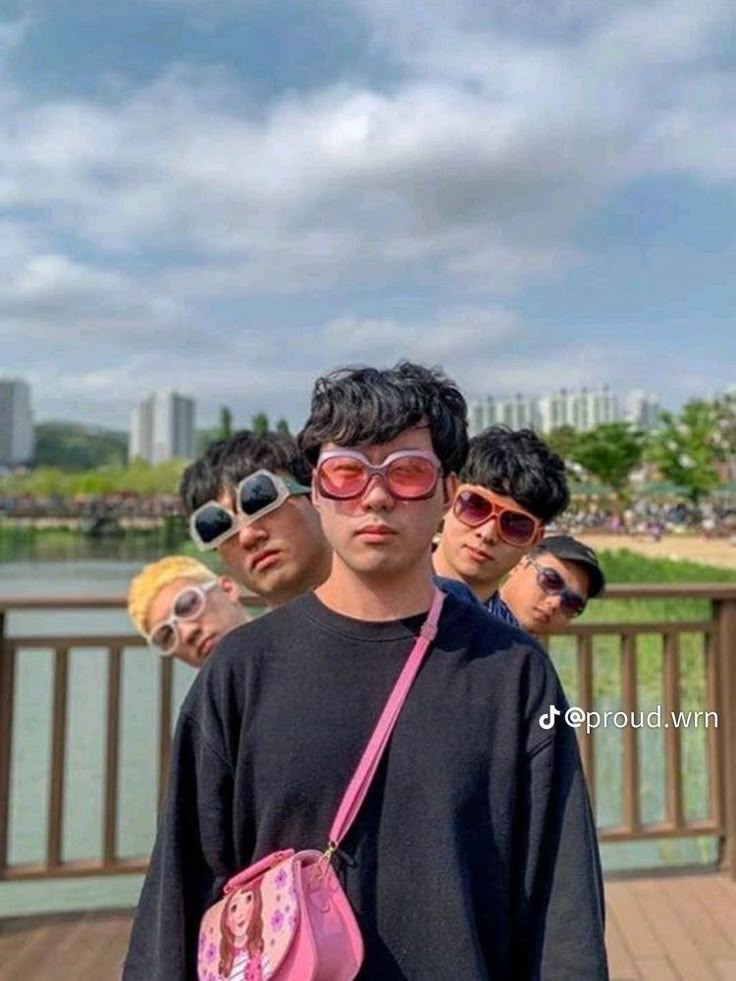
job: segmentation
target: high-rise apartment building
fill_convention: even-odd
[[[641,429],[651,429],[657,426],[661,412],[661,407],[656,398],[640,390],[628,392],[624,399],[624,418]]]
[[[139,458],[151,463],[159,463],[175,457],[192,458],[195,454],[195,401],[170,389],[153,393],[140,403],[132,412],[129,439],[129,459]]]
[[[574,390],[561,389],[549,395],[527,398],[519,394],[510,399],[499,400],[489,396],[472,406],[470,417],[472,435],[490,426],[501,423],[513,429],[528,427],[542,433],[547,433],[562,426],[569,426],[578,431],[586,431],[604,423],[627,420],[642,428],[653,428],[659,419],[660,408],[655,398],[640,391],[632,392],[622,396],[605,387]]]
[[[540,429],[540,421],[538,408],[534,400],[525,399],[520,393],[512,398],[504,400],[496,400],[491,395],[471,408],[471,432],[476,433],[494,424],[502,424],[508,426],[512,429],[527,428]]]
[[[0,379],[0,465],[7,466],[30,463],[34,454],[34,430],[30,387],[24,380],[15,378]]]

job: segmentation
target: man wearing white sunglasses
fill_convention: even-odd
[[[240,602],[240,588],[230,576],[217,576],[203,564],[189,557],[174,555],[149,564],[131,581],[128,597],[128,612],[137,630],[160,655],[175,657],[195,668],[201,667],[219,640],[232,629],[247,622],[248,617]]]
[[[216,550],[228,572],[242,585],[265,600],[268,606],[275,607],[320,584],[329,575],[331,551],[324,537],[318,516],[310,500],[311,468],[300,454],[292,437],[279,433],[256,434],[243,429],[230,438],[213,443],[204,455],[187,468],[182,478],[180,493],[188,517],[191,537],[200,550]]]

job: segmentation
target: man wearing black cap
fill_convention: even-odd
[[[582,613],[589,599],[599,596],[605,587],[605,579],[594,550],[570,536],[560,535],[545,538],[512,569],[500,592],[501,598],[513,614],[521,627],[531,634],[546,635],[556,632],[570,620]]]

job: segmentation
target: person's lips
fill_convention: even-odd
[[[276,563],[281,555],[281,549],[269,548],[262,550],[254,555],[250,562],[250,567],[252,571],[262,571]]]
[[[486,562],[493,561],[493,556],[489,553],[471,546],[465,546],[466,551],[475,562]]]
[[[207,657],[219,639],[217,633],[204,638],[199,644],[197,649],[199,657],[203,659]]]
[[[533,608],[533,616],[536,621],[545,624],[549,623],[551,619],[551,615],[545,611],[538,608]]]
[[[384,524],[373,524],[363,526],[357,530],[356,535],[364,540],[376,542],[385,541],[396,535],[398,533],[389,526]]]

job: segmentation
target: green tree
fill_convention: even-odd
[[[257,413],[252,417],[251,428],[254,433],[258,435],[262,435],[268,432],[270,427],[269,419],[267,413],[262,411]]]
[[[589,431],[577,434],[571,449],[571,458],[591,475],[613,491],[620,506],[625,501],[631,473],[642,461],[646,437],[644,433],[625,422],[603,423]]]
[[[282,417],[277,421],[276,426],[276,432],[286,435],[290,435],[290,431],[288,421]]]
[[[220,424],[218,438],[223,439],[229,439],[232,435],[232,414],[230,409],[226,406],[222,406],[220,409]]]
[[[548,446],[564,460],[572,459],[572,451],[577,435],[576,430],[571,425],[563,425],[553,429],[543,437]]]
[[[221,438],[219,427],[211,427],[197,430],[195,436],[195,451],[197,456],[202,456],[207,450],[212,443]]]
[[[720,481],[717,469],[718,462],[726,458],[728,451],[728,441],[722,425],[723,418],[716,404],[700,400],[693,400],[684,406],[679,416],[669,412],[662,412],[659,428],[652,438],[646,458],[656,466],[663,477],[683,488],[688,498],[695,504],[718,485]]]
[[[717,439],[721,440],[723,444],[722,448],[725,456],[729,458],[736,458],[736,389],[718,398],[714,404],[717,416],[716,426],[717,430]]]

